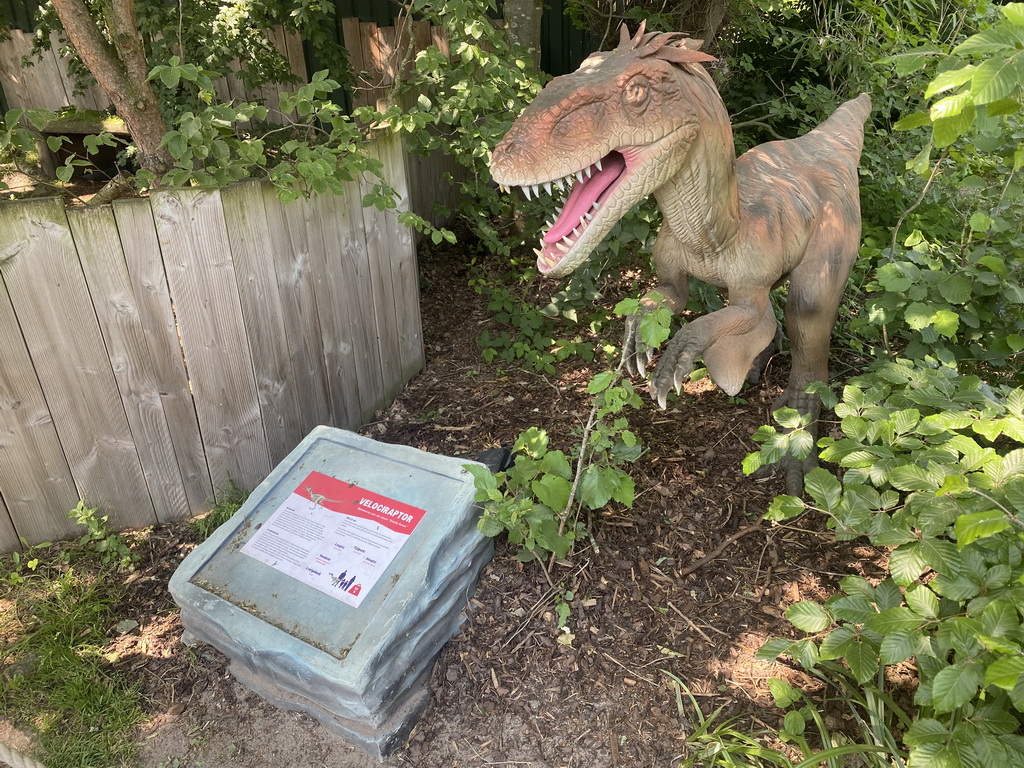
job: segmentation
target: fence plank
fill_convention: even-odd
[[[256,181],[232,186],[221,191],[227,233],[247,336],[252,356],[263,423],[271,464],[275,465],[289,453],[306,434],[300,419],[297,401],[304,390],[293,369],[288,352],[290,335],[285,325],[278,278],[279,255],[272,247],[262,188]]]
[[[369,264],[373,310],[380,352],[381,367],[384,386],[384,399],[389,402],[397,396],[402,386],[402,366],[397,309],[397,298],[390,263],[392,256],[390,238],[387,230],[389,222],[385,213],[372,207],[362,208],[362,220],[366,235],[366,244]],[[380,148],[378,140],[366,144],[366,151],[369,156],[380,159]],[[366,195],[375,180],[364,174],[360,181],[361,191]]]
[[[0,544],[5,552],[18,547],[18,535],[24,537],[30,544],[71,535],[75,527],[64,515],[76,505],[79,497],[50,415],[7,291],[0,280],[0,384],[0,490],[16,532],[12,542],[5,526],[0,526]],[[0,213],[0,234],[7,235],[3,220],[12,215],[9,210]],[[5,273],[0,261],[0,277]]]
[[[401,377],[401,385],[405,384],[422,369],[424,361],[421,318],[419,302],[419,281],[416,249],[412,231],[398,222],[398,213],[410,210],[407,158],[403,142],[397,136],[379,137],[374,143],[383,166],[382,175],[395,191],[398,199],[396,209],[385,213],[386,223],[384,229],[390,246],[388,251],[392,257],[381,267],[390,268],[395,302]]]
[[[175,458],[190,510],[197,513],[212,499],[213,491],[203,445],[164,269],[151,206],[148,199],[117,200],[113,205],[113,213],[117,223],[136,305],[153,367],[150,373],[157,388]]]
[[[182,190],[154,193],[151,200],[171,295],[176,308],[184,353],[215,493],[222,491],[229,479],[244,488],[254,488],[269,473],[270,463],[254,376],[252,358],[245,335],[237,286],[218,192]]]
[[[4,279],[80,497],[110,513],[111,525],[123,527],[147,526],[157,519],[102,337],[60,199],[11,203],[0,233],[0,242],[27,242],[23,251],[4,265]]]
[[[382,374],[372,318],[372,301],[368,294],[368,264],[360,220],[352,218],[351,205],[359,206],[358,185],[348,182],[345,195],[322,194],[308,202],[320,224],[319,238],[312,237],[312,254],[321,277],[318,283],[318,302],[321,324],[325,329],[325,346],[331,378],[331,397],[340,426],[354,429],[370,421],[383,396]],[[330,345],[326,334],[330,327]]]
[[[0,552],[6,552],[18,549],[20,544],[12,519],[1,494],[0,497]]]
[[[44,59],[31,68],[22,68],[21,59],[31,51],[32,34],[13,29],[9,31],[10,39],[0,41],[0,72],[1,82],[10,108],[44,108],[56,110],[65,105],[64,91],[59,72],[51,59]]]
[[[187,517],[191,511],[171,439],[156,380],[153,374],[155,368],[146,339],[113,212],[110,207],[78,207],[66,211],[121,396],[121,400],[139,453],[158,521],[166,522]]]
[[[269,230],[269,243],[274,254],[281,300],[282,318],[288,333],[288,348],[292,369],[298,378],[296,390],[296,404],[305,432],[320,424],[331,425],[336,423],[331,401],[328,371],[325,356],[325,330],[318,316],[320,300],[316,288],[318,270],[307,233],[316,222],[310,222],[308,207],[298,202],[284,206],[272,185],[263,185],[262,191]]]

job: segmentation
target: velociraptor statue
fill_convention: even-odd
[[[736,158],[730,120],[712,79],[700,64],[715,59],[699,51],[700,43],[675,33],[645,33],[644,26],[631,38],[624,24],[617,49],[590,55],[575,73],[553,79],[524,111],[492,153],[491,175],[501,187],[521,186],[527,197],[571,184],[571,191],[554,224],[542,236],[536,265],[547,276],[565,276],[580,266],[621,217],[650,193],[654,195],[664,219],[652,250],[662,298],[675,313],[686,309],[689,276],[728,290],[728,306],[685,324],[668,343],[650,382],[652,393],[664,409],[669,389],[678,388],[701,357],[713,381],[730,395],[737,394],[758,356],[772,345],[778,326],[768,298],[771,289],[790,280],[785,316],[792,353],[791,379],[775,407],[790,406],[817,419],[821,399],[805,391],[810,382],[826,381],[830,336],[848,275],[857,256],[861,227],[857,168],[870,101],[866,94],[842,105],[827,121],[801,138],[765,143]],[[630,372],[643,374],[654,353],[638,336],[639,317],[629,320],[623,352]],[[817,460],[813,454],[802,464],[793,462],[787,469],[789,493],[801,494],[803,475]],[[658,305],[650,293],[641,304],[648,311]]]

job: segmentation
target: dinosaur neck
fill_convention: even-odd
[[[666,224],[677,240],[694,256],[712,260],[733,241],[739,229],[740,209],[735,170],[735,155],[731,128],[724,107],[717,98],[703,118],[695,140],[688,150],[688,156],[681,169],[654,193]]]

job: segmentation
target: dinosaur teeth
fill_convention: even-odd
[[[599,160],[594,164],[599,172],[603,170],[602,163],[602,162],[603,161]]]
[[[567,253],[570,249],[570,247],[565,245],[561,242],[557,242],[555,245],[563,254]]]
[[[592,166],[588,166],[584,171],[588,179],[592,177],[593,172],[593,168]]]
[[[539,198],[540,185],[536,184],[532,186],[532,189],[534,196]]]
[[[552,187],[551,182],[546,182],[542,185],[546,193],[550,196],[552,193]]]
[[[523,193],[526,199],[529,200],[531,199],[530,187],[526,185],[522,186]]]

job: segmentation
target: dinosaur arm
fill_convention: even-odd
[[[651,390],[662,408],[666,407],[667,394],[672,387],[679,391],[683,380],[692,370],[697,359],[702,357],[712,380],[729,395],[738,393],[755,358],[773,340],[776,330],[776,321],[768,300],[768,286],[760,289],[744,291],[740,296],[730,295],[731,305],[696,319],[679,330],[669,343],[651,380]]]

